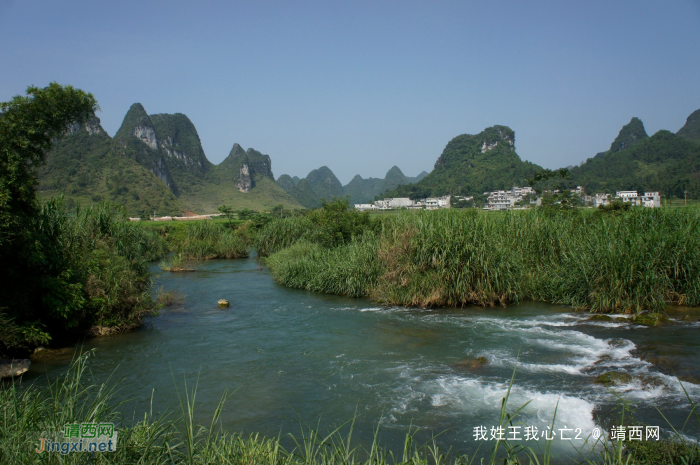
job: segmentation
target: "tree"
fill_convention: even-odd
[[[528,179],[528,184],[534,188],[537,193],[541,193],[545,190],[561,190],[562,188],[561,182],[569,178],[571,174],[567,168],[562,168],[557,170],[544,169],[536,173],[535,174],[532,179]]]
[[[229,227],[232,227],[232,220],[234,213],[235,215],[235,211],[232,206],[228,206],[224,204],[224,205],[218,207],[218,211],[224,215],[228,220],[229,224]]]
[[[51,262],[51,240],[37,227],[40,209],[35,192],[38,183],[36,169],[42,162],[56,140],[64,134],[69,125],[86,121],[98,107],[95,99],[91,94],[72,87],[52,83],[46,88],[28,87],[26,96],[15,96],[8,102],[0,102],[0,264],[0,319],[3,323],[5,333],[12,336],[12,340],[41,341],[47,337],[38,323],[40,312],[59,313],[71,307],[74,296],[70,289],[67,276],[57,276]],[[42,290],[52,287],[51,299]],[[5,340],[0,340],[0,350],[9,343]]]

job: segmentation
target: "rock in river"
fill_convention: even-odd
[[[0,362],[0,378],[18,376],[24,373],[28,370],[31,363],[29,359],[2,359]]]
[[[229,301],[224,299],[220,299],[218,302],[218,307],[221,308],[226,308],[230,306]]]

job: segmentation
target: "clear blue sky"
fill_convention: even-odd
[[[304,176],[311,170],[327,164],[345,184],[355,175],[380,177],[394,164],[410,176],[431,168],[449,140],[459,134],[476,132],[498,123],[516,130],[516,149],[522,158],[552,168],[578,163],[608,148],[621,126],[637,115],[651,134],[662,128],[677,131],[690,113],[700,107],[700,1],[508,1],[458,2],[368,1],[221,2],[0,0],[0,100],[7,100],[32,84],[42,86],[54,81],[90,90],[100,102],[103,127],[113,136],[132,102],[141,102],[149,113],[186,113],[195,124],[208,158],[218,164],[236,142],[271,155],[274,173]]]

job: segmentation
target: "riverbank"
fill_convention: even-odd
[[[140,420],[145,412],[173,412],[173,417],[180,415],[176,389],[199,384],[194,425],[209,425],[223,392],[233,392],[220,416],[221,430],[246,438],[253,432],[271,438],[284,437],[283,446],[290,451],[294,446],[285,435],[290,431],[299,439],[300,423],[328,433],[356,415],[353,437],[354,444],[369,448],[378,425],[383,448],[401,453],[407,430],[418,431],[415,441],[420,445],[434,434],[439,448],[476,457],[486,456],[491,444],[473,439],[474,426],[494,426],[515,365],[518,369],[509,404],[514,410],[528,402],[519,422],[545,430],[557,408],[557,427],[580,428],[588,433],[595,427],[610,429],[620,397],[634,408],[632,424],[660,425],[662,439],[672,439],[673,433],[656,406],[680,432],[688,414],[687,401],[677,378],[698,379],[697,323],[676,323],[651,329],[617,321],[588,321],[588,316],[565,307],[529,302],[493,309],[476,307],[427,309],[377,306],[364,298],[352,298],[295,290],[274,283],[267,269],[260,270],[256,259],[202,261],[196,273],[161,273],[156,264],[150,267],[157,286],[185,295],[184,301],[167,308],[137,331],[85,341],[85,350],[98,349],[90,366],[90,383],[107,386],[120,381],[114,400],[126,418]],[[21,382],[40,386],[64,376],[71,355],[63,353],[45,361],[35,360]],[[571,463],[563,459],[578,456],[568,441],[556,440],[553,445],[553,463]],[[629,382],[608,387],[595,381],[607,372],[627,372],[632,378]],[[692,420],[681,433],[696,439],[698,425]],[[699,386],[683,382],[693,399],[697,399]],[[222,310],[216,305],[219,297],[230,301],[230,307]],[[680,322],[688,312],[668,315]],[[542,444],[524,443],[536,449]]]
[[[69,211],[60,199],[52,199],[41,206],[34,228],[39,250],[36,256],[25,257],[21,270],[22,286],[4,287],[2,294],[6,307],[0,308],[0,356],[25,357],[37,346],[56,345],[60,347],[91,334],[115,333],[139,327],[144,317],[153,314],[158,304],[153,300],[148,263],[164,255],[168,247],[159,236],[128,220],[123,209],[107,203]]]
[[[270,437],[255,433],[246,435],[225,430],[220,425],[221,416],[231,395],[224,392],[215,410],[208,415],[210,421],[205,425],[196,423],[195,412],[198,408],[196,384],[178,391],[179,409],[161,414],[146,411],[129,421],[119,409],[120,403],[114,400],[119,384],[113,381],[97,384],[87,382],[92,352],[76,357],[65,375],[49,382],[49,387],[7,385],[0,388],[0,408],[5,414],[0,420],[0,464],[58,463],[86,464],[98,462],[106,464],[140,463],[145,464],[218,464],[225,463],[310,465],[355,464],[405,464],[426,465],[434,463],[443,465],[480,463],[497,464],[549,463],[552,458],[552,440],[536,442],[531,448],[506,437],[486,442],[485,450],[478,450],[471,456],[461,456],[436,444],[436,436],[426,435],[410,427],[406,433],[403,450],[391,450],[384,447],[380,438],[381,431],[377,428],[372,442],[364,444],[353,439],[354,419],[330,428],[303,426],[299,435],[287,434]],[[700,460],[700,450],[696,444],[679,435],[673,439],[642,441],[588,437],[589,444],[579,450],[579,455],[568,460],[556,459],[558,463],[580,463],[612,465],[674,463],[694,464]],[[63,447],[66,425],[88,423],[113,425],[116,432],[112,452],[84,453],[69,450],[69,446]],[[506,431],[520,420],[518,415],[524,407],[509,403],[515,377],[514,372],[494,424]],[[50,441],[62,445],[51,452],[44,445]],[[551,420],[550,429],[555,432],[556,411]],[[617,423],[624,424],[625,409]]]
[[[329,245],[318,240],[316,231],[329,225],[301,217],[275,220],[262,229],[255,244],[277,282],[290,287],[340,295],[365,296],[383,304],[427,307],[477,305],[485,306],[508,305],[527,300],[541,301],[604,313],[636,313],[646,310],[658,312],[674,305],[700,306],[700,212],[692,210],[639,209],[628,212],[584,214],[575,212],[552,214],[536,210],[491,215],[471,210],[408,212],[367,223],[345,239]]]

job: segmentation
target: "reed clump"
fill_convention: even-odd
[[[271,270],[274,279],[287,286],[311,291],[358,297],[367,295],[376,284],[380,273],[380,264],[377,258],[377,243],[372,235],[366,234],[338,247],[330,248],[306,241],[299,241],[268,258],[265,262]]]
[[[268,264],[276,280],[288,286],[330,293],[367,296],[382,303],[417,306],[507,305],[529,299],[567,305],[596,312],[630,313],[645,310],[659,311],[670,305],[700,306],[700,214],[694,210],[637,209],[612,215],[574,211],[552,214],[536,209],[531,211],[490,214],[485,212],[450,210],[400,213],[354,233],[351,240],[331,245],[315,239],[314,224],[293,219],[277,220],[263,229],[256,243],[264,244]],[[346,275],[332,271],[351,268],[359,256],[368,272],[358,274],[356,283],[348,287]],[[307,245],[295,247],[297,241],[304,241]]]
[[[182,253],[176,253],[168,259],[165,259],[159,263],[159,267],[164,271],[173,272],[191,272],[197,270],[197,263],[195,260],[189,259]]]
[[[199,221],[189,225],[186,230],[184,239],[177,246],[176,251],[178,255],[183,257],[183,260],[205,260],[219,258],[243,258],[248,257],[249,252],[245,237],[239,230],[233,230],[222,225],[207,221]]]

